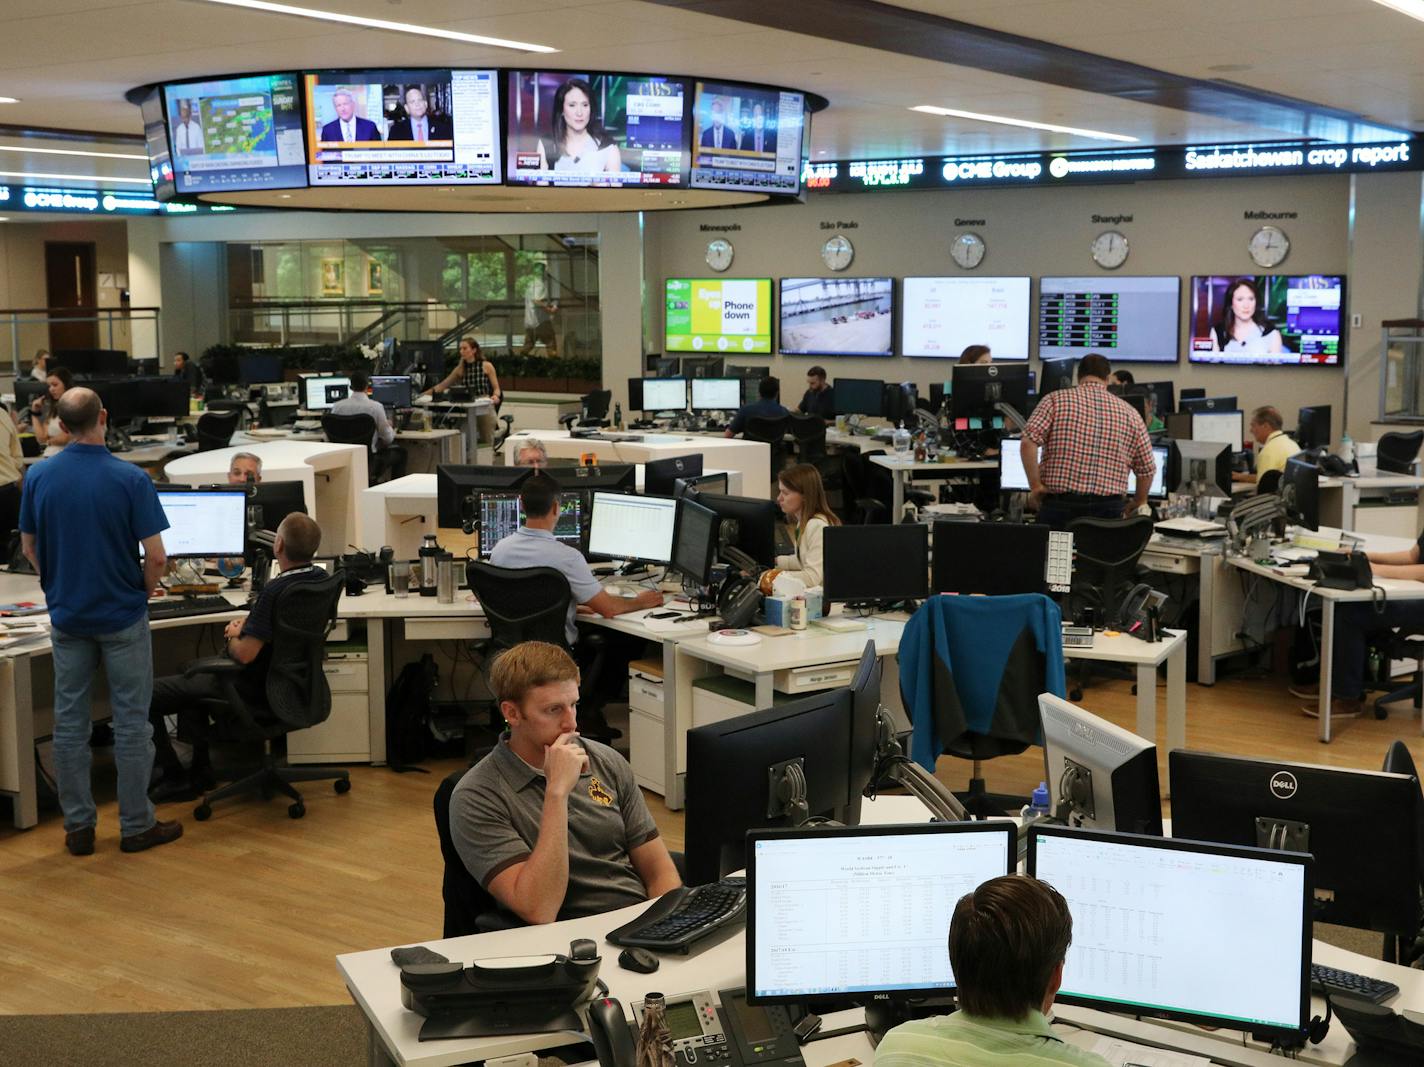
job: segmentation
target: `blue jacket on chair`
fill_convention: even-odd
[[[899,675],[902,698],[912,723],[911,759],[933,772],[936,758],[960,737],[970,734],[1003,740],[1005,753],[1042,742],[1036,695],[1042,691],[1065,697],[1065,665],[1062,651],[1060,607],[1051,599],[1040,594],[984,597],[941,595],[929,598],[906,624],[899,647]],[[950,691],[936,695],[936,674]]]

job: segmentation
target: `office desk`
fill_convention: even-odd
[[[357,508],[357,495],[368,483],[367,447],[355,445],[289,440],[278,440],[234,446],[196,453],[170,462],[165,472],[170,481],[191,485],[225,484],[229,465],[234,454],[245,450],[261,457],[264,481],[302,481],[309,513],[322,527],[322,554],[338,554],[357,539],[359,527]]]
[[[408,450],[408,469],[433,473],[439,464],[448,463],[459,464],[465,462],[465,443],[462,430],[448,428],[427,430],[396,430],[395,442]],[[296,431],[285,428],[266,428],[256,427],[234,435],[233,442],[304,441],[323,442],[327,439],[323,431]]]
[[[1359,530],[1360,515],[1358,510],[1361,500],[1371,494],[1381,494],[1393,491],[1417,491],[1424,486],[1424,479],[1416,476],[1387,473],[1374,473],[1350,477],[1323,476],[1319,480],[1319,498],[1320,522],[1324,525],[1351,530]],[[1424,512],[1417,503],[1407,523],[1408,528],[1399,530],[1397,535],[1414,537],[1422,523]],[[1368,529],[1359,532],[1382,533],[1386,531]]]
[[[114,457],[144,468],[157,466],[175,456],[188,455],[196,452],[198,447],[196,443],[186,444],[164,443],[162,444],[139,444],[125,451],[111,453]],[[23,465],[28,468],[48,457],[41,456],[23,457]]]
[[[770,463],[770,448],[764,443],[734,438],[665,433],[632,434],[640,439],[633,441],[615,441],[570,437],[567,431],[527,431],[511,434],[503,449],[506,463],[512,463],[522,440],[533,438],[543,443],[550,457],[577,460],[583,453],[593,453],[602,462],[638,463],[696,453],[703,455],[705,468],[740,472],[743,495],[759,498],[771,498]]]
[[[479,462],[479,416],[494,414],[494,406],[490,397],[480,397],[470,401],[433,400],[430,396],[421,395],[414,400],[418,410],[431,410],[437,419],[453,418],[463,430],[465,457],[474,457],[472,461]],[[441,416],[442,411],[449,415]]]
[[[889,471],[892,475],[893,491],[891,521],[898,522],[903,509],[906,482],[911,480],[932,481],[953,480],[968,473],[999,469],[997,460],[952,460],[948,462],[915,461],[911,459],[902,459],[893,454],[870,456],[870,462]]]

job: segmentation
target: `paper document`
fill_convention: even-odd
[[[1206,536],[1226,535],[1226,527],[1218,522],[1188,517],[1183,517],[1161,521],[1156,524],[1155,529],[1163,533],[1201,537]]]
[[[1212,1061],[1206,1057],[1142,1045],[1102,1035],[1090,1049],[1104,1058],[1114,1067],[1210,1067]]]

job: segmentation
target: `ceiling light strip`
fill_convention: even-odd
[[[151,186],[152,182],[150,178],[131,178],[73,174],[14,171],[0,171],[0,178],[18,178],[27,180],[76,181],[98,184],[118,183]]]
[[[203,0],[203,2],[335,23],[348,27],[355,26],[533,53],[556,53],[558,49],[542,45],[471,34],[401,22],[364,17],[344,12],[333,12],[259,0]]]
[[[1086,138],[1137,144],[1139,138],[1115,133],[1047,123],[1042,123],[1006,117],[946,108],[930,105],[915,105],[910,110],[944,117],[959,118],[973,121],[1068,134]]]
[[[103,152],[88,150],[72,150],[0,145],[0,152],[14,152],[19,153],[76,156],[97,158],[135,160],[148,162],[148,157],[143,154],[117,153]]]
[[[1424,21],[1424,0],[1374,0],[1374,2],[1417,20]]]

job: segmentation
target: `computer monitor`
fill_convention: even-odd
[[[1234,451],[1241,450],[1245,435],[1244,413],[1239,410],[1218,410],[1197,410],[1192,412],[1192,440],[1200,442],[1217,442],[1227,445]]]
[[[128,355],[127,351],[94,348],[92,349],[57,349],[53,354],[50,366],[57,365],[67,367],[73,374],[84,377],[117,376],[127,375],[128,369]]]
[[[138,390],[136,381],[132,378],[116,379],[90,380],[88,384],[99,396],[103,407],[108,412],[108,424],[113,427],[120,427],[133,421],[141,414],[138,410]]]
[[[679,498],[690,495],[696,499],[704,494],[727,494],[729,490],[729,479],[727,474],[723,472],[675,479],[672,495]]]
[[[950,382],[931,382],[929,388],[929,399],[931,411],[937,413],[941,411],[947,398],[952,395],[952,386]]]
[[[1041,825],[1029,829],[1028,872],[1053,886],[1065,897],[1075,925],[1056,1001],[1126,1014],[1155,1016],[1252,1033],[1268,1038],[1301,1039],[1309,1018],[1310,995],[1312,866],[1310,856],[1190,841]]]
[[[932,591],[936,593],[1003,595],[1045,592],[1050,529],[1046,525],[999,523],[939,521],[933,524],[934,545]]]
[[[685,853],[688,885],[709,883],[748,865],[744,847],[748,830],[797,825],[810,817],[841,818],[848,800],[852,700],[848,688],[820,692],[688,731],[687,749]],[[785,770],[799,760],[804,783],[801,806],[785,804],[776,794]]]
[[[702,474],[703,466],[703,457],[701,453],[693,453],[688,455],[649,461],[644,464],[643,492],[648,495],[667,496],[675,496],[675,484],[678,479],[694,478]]]
[[[1178,485],[1168,487],[1174,489],[1198,486],[1205,494],[1231,498],[1232,448],[1226,444],[1210,441],[1175,441],[1172,446],[1177,454]]]
[[[1137,388],[1152,394],[1154,399],[1154,412],[1160,418],[1165,418],[1167,414],[1176,410],[1175,390],[1174,381],[1157,381],[1137,383]]]
[[[1038,390],[1038,395],[1042,396],[1057,390],[1074,387],[1078,360],[1069,358],[1046,360],[1042,363],[1041,379]]]
[[[1169,754],[1172,836],[1312,854],[1315,858],[1314,920],[1406,936],[1411,942],[1420,929],[1420,785],[1416,777],[1394,773],[1175,750]]]
[[[1198,412],[1227,411],[1237,410],[1239,406],[1235,396],[1208,397],[1203,396],[1187,396],[1189,390],[1183,390],[1179,406],[1182,411]]]
[[[239,355],[239,379],[241,384],[246,385],[279,382],[284,381],[284,370],[280,353],[253,352]]]
[[[326,410],[350,394],[351,384],[348,376],[333,375],[312,375],[303,377],[303,407],[309,411],[317,411]]]
[[[1049,693],[1038,696],[1047,765],[1048,784],[1053,815],[1069,825],[1139,834],[1162,836],[1161,797],[1155,744]]]
[[[1290,523],[1312,530],[1319,530],[1319,467],[1308,458],[1298,455],[1289,458],[1282,472],[1278,493]]]
[[[445,376],[446,353],[442,343],[433,341],[399,341],[396,347],[397,354],[395,364],[397,368],[407,371],[418,371],[428,377],[433,377],[437,380]]]
[[[771,373],[768,366],[739,365],[726,365],[725,370],[725,376],[757,381]]]
[[[459,528],[467,518],[475,519],[473,497],[483,490],[514,490],[533,473],[533,468],[498,465],[471,465],[439,464],[437,468],[437,526],[447,528]]]
[[[497,544],[518,530],[525,518],[520,502],[519,492],[514,491],[484,491],[479,494],[479,554],[482,559],[488,559]],[[577,493],[561,493],[559,499],[559,515],[553,533],[557,540],[576,549],[582,549],[582,495]]]
[[[1192,441],[1193,417],[1192,412],[1171,412],[1162,416],[1165,428],[1165,433],[1168,438],[1177,441]]]
[[[1018,857],[1012,825],[1003,822],[927,823],[872,827],[822,827],[755,831],[747,837],[746,989],[749,1003],[803,1002],[821,1010],[847,1002],[906,1001],[948,996],[956,986],[949,959],[948,930],[958,900],[990,879],[1012,873]]]
[[[627,379],[628,405],[630,411],[644,411],[644,397],[643,386],[644,380],[641,376]]]
[[[47,381],[36,381],[32,379],[16,378],[14,382],[15,410],[16,414],[27,410],[36,397],[42,397],[48,394]]]
[[[388,408],[408,408],[412,406],[413,396],[413,383],[410,375],[377,375],[370,378],[372,400]]]
[[[1122,400],[1132,408],[1146,424],[1148,418],[1147,411],[1148,395],[1140,391],[1124,391],[1118,394]]]
[[[589,527],[588,554],[592,557],[641,561],[667,565],[672,561],[677,502],[674,498],[595,492],[592,496],[591,518]]]
[[[647,412],[684,412],[688,406],[688,384],[686,378],[675,378],[651,378],[643,380],[643,397],[641,410]]]
[[[833,382],[835,414],[856,415],[879,417],[883,412],[884,380],[874,379],[842,378],[838,377]]]
[[[1329,448],[1332,440],[1331,427],[1331,405],[1317,405],[1299,408],[1295,440],[1301,449]]]
[[[823,534],[823,578],[824,600],[829,603],[889,603],[922,599],[929,595],[929,529],[924,523],[827,526]]]
[[[182,418],[190,413],[190,394],[185,380],[168,377],[146,377],[134,379],[137,387],[136,404],[137,413],[141,416],[152,418]]]
[[[614,493],[631,493],[636,491],[636,465],[631,463],[614,463],[594,466],[562,466],[549,470],[562,489],[589,493],[597,490]]]
[[[159,490],[158,497],[170,527],[160,533],[164,549],[169,558],[242,557],[245,548],[247,521],[247,493],[240,486],[229,489]]]
[[[664,357],[654,353],[645,357],[648,370],[652,375],[658,378],[666,378],[681,376],[681,357]]]
[[[718,517],[714,511],[690,499],[677,500],[672,567],[703,588],[710,584],[712,568],[718,545]]]
[[[994,417],[996,403],[1006,403],[1021,413],[1027,408],[1029,367],[1025,364],[992,364],[956,365],[953,369],[953,382],[951,403],[952,413],[955,418]]]
[[[1206,397],[1206,391],[1204,387],[1184,387],[1179,392],[1179,400],[1199,399]]]
[[[308,514],[303,483],[299,481],[263,481],[246,487],[249,526],[253,529],[275,532],[282,520],[292,513]]]
[[[697,502],[717,513],[719,520],[719,553],[721,544],[738,549],[760,565],[770,567],[775,560],[776,524],[784,519],[774,500],[699,492]]]
[[[691,411],[716,411],[737,410],[742,404],[743,379],[723,377],[692,378],[691,385]]]
[[[706,357],[684,356],[682,360],[682,369],[685,377],[695,380],[701,378],[713,379],[725,377],[725,359],[721,357]]]
[[[1021,438],[1002,438],[999,460],[1000,490],[1004,492],[1027,492],[1030,488],[1020,449]],[[1168,494],[1169,478],[1172,450],[1170,444],[1153,445],[1155,468],[1148,499],[1165,499]],[[1136,491],[1136,473],[1129,469],[1127,495],[1132,496]]]
[[[909,381],[898,383],[886,383],[883,390],[882,415],[893,423],[899,424],[903,421],[912,420],[917,407],[918,391],[915,383]]]

